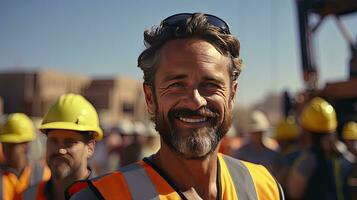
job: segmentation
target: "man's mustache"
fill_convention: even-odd
[[[205,117],[214,118],[219,116],[219,111],[218,113],[217,109],[208,107],[202,107],[197,110],[193,110],[185,108],[181,108],[173,109],[169,112],[170,117],[176,117],[193,116],[200,116]]]
[[[56,154],[51,156],[49,161],[52,162],[57,159],[61,160],[68,164],[70,163],[70,159],[67,157],[69,156]]]

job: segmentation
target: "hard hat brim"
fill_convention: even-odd
[[[77,124],[70,122],[49,122],[51,123],[42,124],[39,129],[42,133],[46,134],[46,130],[51,129],[73,130],[76,131],[91,131],[95,132],[95,137],[93,138],[97,141],[99,141],[101,140],[103,136],[103,132],[100,128],[94,129],[93,126],[86,126]]]
[[[23,136],[19,137],[19,135],[15,133],[5,133],[7,134],[2,134],[0,137],[0,142],[5,143],[17,143],[30,142],[36,139],[35,135]]]

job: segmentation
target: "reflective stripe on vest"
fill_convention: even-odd
[[[257,195],[253,180],[246,166],[240,161],[231,157],[225,156],[223,156],[225,162],[227,166],[235,187],[238,198],[240,200],[252,199],[257,200]]]
[[[146,199],[159,200],[159,196],[157,191],[150,179],[143,166],[139,165],[141,164],[134,163],[120,169],[124,176],[126,181],[133,200],[139,200]]]
[[[29,186],[36,184],[42,181],[44,172],[44,166],[40,164],[33,164],[31,168],[31,172]]]
[[[40,184],[37,184],[33,185],[28,188],[23,192],[22,197],[23,200],[35,200],[37,192],[37,190]]]

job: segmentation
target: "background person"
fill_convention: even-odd
[[[308,149],[300,154],[293,166],[289,175],[287,185],[287,190],[290,197],[294,199],[316,199],[335,200],[350,199],[347,184],[347,177],[352,167],[352,163],[348,160],[339,152],[337,147],[339,143],[335,133],[337,125],[336,113],[333,107],[325,100],[319,97],[315,97],[304,108],[300,116],[300,124],[302,128],[306,133],[310,142],[310,145]]]
[[[38,162],[32,162],[28,159],[29,145],[30,142],[36,139],[36,132],[35,134],[33,123],[30,118],[23,113],[11,113],[8,117],[5,123],[0,129],[0,140],[5,159],[3,164],[1,165],[0,176],[0,199],[5,200],[11,200],[30,186],[35,184],[43,180],[48,180],[50,176],[50,171],[44,163]]]
[[[351,121],[346,123],[343,127],[342,134],[342,138],[344,141],[347,147],[348,151],[352,153],[356,159],[357,155],[357,122],[353,121]],[[350,193],[350,199],[357,199],[357,163],[355,159],[353,169],[349,175],[348,178],[347,182]]]
[[[40,129],[47,137],[47,141],[46,160],[50,168],[52,175],[50,181],[44,181],[27,189],[18,199],[32,199],[43,200],[47,199],[56,200],[65,200],[64,191],[73,181],[85,179],[93,176],[92,171],[88,165],[88,159],[94,154],[95,142],[101,140],[103,135],[102,129],[99,126],[99,122],[97,113],[95,109],[85,98],[80,95],[69,93],[61,96],[49,110],[43,119]]]
[[[248,141],[237,150],[233,153],[233,157],[246,161],[248,161],[256,164],[260,164],[268,168],[273,173],[273,166],[278,157],[278,152],[266,146],[264,142],[265,133],[269,130],[270,124],[266,116],[263,112],[256,110],[251,112],[248,128]]]

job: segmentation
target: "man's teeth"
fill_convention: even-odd
[[[203,122],[207,120],[207,118],[206,117],[191,119],[193,118],[188,118],[180,117],[179,119],[182,121],[190,123],[194,123]]]

